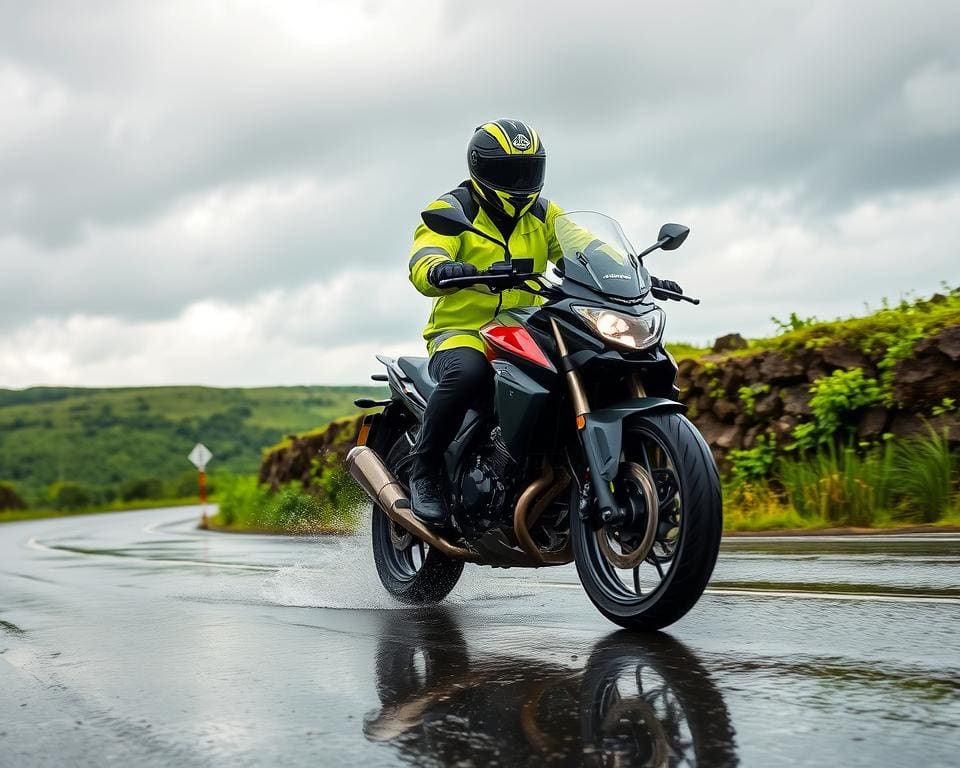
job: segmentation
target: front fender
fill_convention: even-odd
[[[591,471],[609,482],[614,479],[619,469],[623,431],[622,420],[635,415],[649,415],[661,413],[686,413],[686,405],[673,400],[656,397],[642,397],[629,400],[586,414],[583,435],[584,448]]]

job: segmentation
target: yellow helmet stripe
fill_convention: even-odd
[[[494,190],[501,202],[503,209],[508,216],[514,216],[516,210],[514,206],[510,201],[510,197],[508,193],[503,192],[499,190]]]
[[[532,139],[532,143],[528,153],[532,154],[536,154],[540,144],[539,136],[536,130],[530,125],[529,129]]]
[[[496,139],[503,149],[503,150],[509,154],[515,153],[515,150],[510,143],[506,134],[500,126],[495,122],[491,122],[484,125],[483,128]]]

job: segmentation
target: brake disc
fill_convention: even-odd
[[[623,544],[623,531],[611,530],[611,526],[606,525],[597,530],[598,542],[605,557],[614,567],[622,569],[632,569],[640,565],[647,557],[654,543],[658,531],[659,505],[657,490],[649,472],[642,466],[634,462],[622,463],[618,482],[626,483],[626,489],[631,492],[630,484],[635,484],[636,490],[642,493],[646,514],[643,536],[635,547]]]

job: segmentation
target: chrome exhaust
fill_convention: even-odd
[[[452,544],[441,537],[413,516],[409,499],[403,487],[373,450],[366,446],[355,446],[348,454],[346,458],[347,469],[373,503],[380,507],[390,519],[418,538],[431,545],[449,557],[475,562],[479,561],[478,555],[470,550]]]

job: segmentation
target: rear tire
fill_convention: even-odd
[[[374,560],[378,575],[385,589],[397,600],[412,605],[437,604],[446,597],[457,583],[463,571],[464,562],[447,556],[420,540],[392,521],[378,505],[374,504],[372,519],[372,537]],[[397,479],[407,488],[411,448],[405,434],[401,434],[394,442],[384,462]]]
[[[664,464],[671,464],[679,489],[679,509],[674,538],[658,540],[643,563],[662,572],[657,585],[645,593],[639,587],[631,589],[605,555],[600,543],[601,535],[609,535],[602,527],[599,532],[592,524],[573,514],[571,521],[574,557],[581,582],[591,601],[606,618],[622,627],[644,631],[658,630],[678,620],[696,604],[708,583],[718,555],[722,531],[722,504],[719,474],[710,450],[698,431],[683,415],[673,413],[642,417],[624,425],[625,464],[649,462],[636,448],[644,443],[659,446],[664,453]]]

